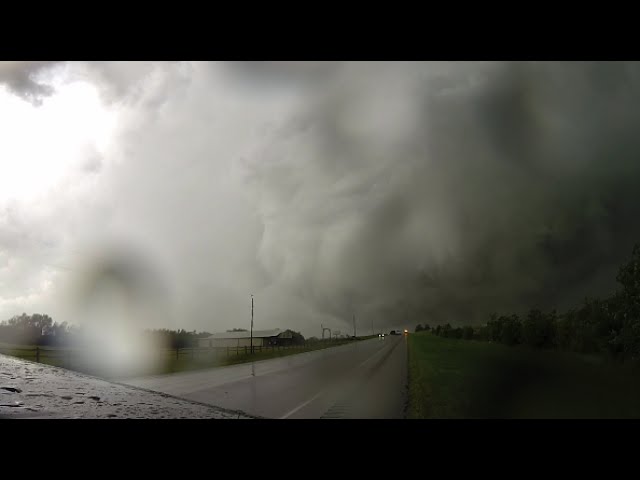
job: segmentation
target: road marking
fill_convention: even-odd
[[[373,359],[376,355],[381,353],[385,351],[386,346],[381,349],[377,351],[367,359],[360,364],[356,367],[354,368],[356,369],[360,368]]]
[[[281,419],[285,419],[289,417],[301,409],[317,399],[319,397],[326,392],[327,388],[323,390],[307,401],[303,403],[286,414],[283,416],[279,418]]]
[[[322,390],[310,399],[304,402],[295,408],[279,418],[280,419],[286,419],[314,401],[327,392],[331,388],[327,388]],[[387,349],[384,347],[377,351],[349,372],[352,372],[360,368],[370,361],[383,351],[384,353]]]

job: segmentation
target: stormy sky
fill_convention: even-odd
[[[350,333],[355,313],[360,332],[426,322],[464,324],[487,321],[488,313],[571,306],[587,295],[603,296],[613,291],[617,268],[640,239],[640,202],[636,193],[640,178],[640,64],[617,62],[68,62],[0,62],[0,320],[25,312],[49,313],[56,321],[83,322],[82,301],[109,284],[111,299],[122,298],[152,308],[154,314],[129,317],[142,326],[220,331],[250,325],[250,293],[256,300],[255,329],[292,328],[308,336],[321,334],[320,324]]]

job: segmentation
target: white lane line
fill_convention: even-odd
[[[279,418],[280,419],[285,419],[289,417],[297,412],[317,399],[329,390],[329,388],[322,390],[310,399],[304,402],[295,408]],[[386,348],[382,348],[374,353],[368,358],[362,362],[356,367],[351,371],[354,371],[360,368],[370,361],[382,352],[386,351]]]
[[[300,405],[284,415],[284,416],[279,417],[279,419],[285,419],[289,417],[301,409],[317,399],[319,397],[326,392],[326,389],[320,392],[310,399]]]
[[[218,388],[222,386],[227,385],[244,380],[254,378],[254,375],[247,375],[242,377],[237,378],[232,381],[226,381],[208,385],[201,385],[194,389],[188,390],[186,391],[178,388],[180,395],[188,395],[196,393],[214,388]],[[175,394],[178,395],[178,393]]]

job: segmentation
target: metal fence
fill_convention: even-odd
[[[328,346],[335,346],[351,342],[348,340],[328,340],[330,341],[307,342],[297,345],[285,345],[251,346],[203,347],[199,347],[177,348],[165,351],[176,356],[176,360],[182,356],[189,356],[195,358],[200,358],[204,356],[208,356],[216,358],[227,357],[231,357],[251,354],[251,347],[254,354],[263,353],[296,350],[306,350],[319,349]]]
[[[40,363],[44,363],[59,366],[71,367],[82,353],[79,349],[55,347],[27,346],[10,345],[0,345],[0,354],[3,354],[34,361]]]
[[[174,349],[176,358],[178,358],[182,355],[194,357],[205,356],[212,356],[216,358],[225,356],[228,357],[233,356],[248,355],[251,351],[252,347],[254,353],[266,352],[271,351],[271,352],[289,349],[301,349],[306,347],[306,345],[300,345],[298,346],[257,346],[215,347],[198,347],[178,348]]]
[[[82,363],[81,358],[87,353],[81,349],[74,348],[12,345],[0,344],[0,354],[8,355],[41,363],[69,368]],[[247,356],[251,354],[251,346],[237,346],[235,347],[202,347],[166,348],[161,350],[161,354],[168,358],[172,357],[178,360],[182,358],[186,359],[190,358],[196,360],[209,360],[233,357]],[[350,340],[327,340],[315,342],[307,342],[297,345],[283,345],[253,346],[253,353],[258,354],[272,352],[285,352],[294,353],[290,350],[308,351],[349,343]]]

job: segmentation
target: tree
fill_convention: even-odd
[[[289,329],[288,329],[284,332],[285,334],[289,333],[291,334],[292,342],[292,344],[296,345],[300,345],[305,343],[305,339],[303,335],[299,332],[294,331]]]
[[[629,300],[633,300],[637,304],[640,300],[640,244],[636,244],[633,249],[631,260],[620,268],[618,273],[616,279],[623,287],[623,293]]]
[[[53,322],[52,318],[44,314],[36,314],[28,315],[24,313],[20,315],[12,317],[8,321],[3,322],[5,327],[2,332],[4,338],[13,342],[27,344],[42,344],[43,336],[52,334],[53,330]]]
[[[474,330],[472,326],[466,326],[463,328],[462,337],[463,339],[470,340],[474,338]]]
[[[502,320],[502,325],[500,341],[504,344],[509,346],[516,345],[522,343],[522,326],[518,316],[515,314],[505,318],[503,317],[498,321]]]
[[[487,325],[487,332],[488,340],[494,342],[500,342],[502,334],[502,328],[504,321],[504,317],[498,317],[496,313],[492,313],[490,318],[491,318]]]
[[[245,332],[249,331],[247,329],[239,328],[234,328],[230,330],[227,330],[227,332]]]
[[[622,290],[615,300],[615,312],[611,312],[610,316],[618,329],[611,332],[611,337],[608,342],[609,350],[622,359],[640,359],[640,245],[636,244],[633,249],[631,260],[620,268],[616,279],[622,286]]]
[[[452,336],[452,328],[450,324],[448,322],[441,330],[441,335],[446,338],[448,338]]]
[[[556,329],[556,345],[561,349],[566,350],[570,350],[574,347],[574,343],[576,328],[577,311],[575,309],[571,309],[558,317]]]
[[[545,314],[537,309],[532,309],[527,316],[522,325],[522,340],[524,344],[534,348],[551,348],[556,344],[557,316],[555,311]]]
[[[489,331],[488,327],[485,325],[480,327],[477,334],[477,338],[480,340],[487,341],[489,340]]]
[[[420,324],[419,324],[415,327],[415,331],[416,333],[419,332],[423,331],[423,326]]]
[[[478,332],[478,338],[513,345],[523,342],[534,348],[551,348],[555,347],[585,353],[606,353],[615,358],[622,360],[640,360],[640,244],[634,246],[630,261],[620,267],[616,279],[622,288],[606,299],[586,299],[581,307],[569,310],[559,315],[554,311],[546,314],[536,309],[531,310],[522,323],[517,315],[505,316],[491,315],[490,320]]]

